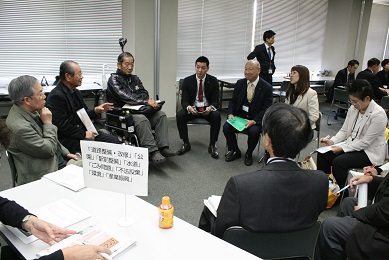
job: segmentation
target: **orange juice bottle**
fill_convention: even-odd
[[[159,211],[159,224],[160,228],[164,229],[168,229],[172,227],[173,227],[174,208],[170,203],[170,199],[168,196],[164,196],[162,199],[162,203],[159,207],[158,209]]]

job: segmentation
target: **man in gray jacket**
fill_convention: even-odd
[[[14,158],[16,169],[18,175],[17,182],[20,185],[40,179],[44,175],[62,168],[66,165],[68,160],[72,159],[77,160],[77,156],[71,153],[59,143],[57,135],[57,127],[52,124],[52,115],[50,110],[45,107],[45,95],[40,84],[35,77],[26,75],[15,78],[11,81],[8,88],[10,98],[14,103],[8,115],[6,122],[7,126],[12,132],[11,142],[8,150]]]

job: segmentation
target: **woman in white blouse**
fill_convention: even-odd
[[[385,130],[387,122],[387,117],[384,109],[373,100],[373,91],[370,83],[365,80],[356,80],[346,87],[352,105],[348,110],[344,124],[337,134],[331,138],[321,138],[320,142],[327,146],[331,146],[331,150],[323,154],[318,153],[317,160],[318,169],[323,171],[328,174],[332,171],[339,186],[343,187],[347,178],[348,170],[352,168],[363,168],[364,166],[376,164],[382,165],[386,155],[386,147]]]
[[[304,66],[300,65],[296,65],[291,68],[290,79],[290,83],[287,89],[286,94],[286,98],[285,103],[290,104],[296,107],[303,109],[308,115],[312,129],[315,129],[315,124],[319,117],[319,106],[318,97],[316,91],[310,88],[309,74],[309,70]]]

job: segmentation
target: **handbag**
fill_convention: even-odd
[[[300,166],[302,169],[311,170],[317,170],[317,168],[316,164],[311,156],[307,156],[300,164]]]
[[[337,183],[335,178],[332,173],[328,175],[329,185],[328,196],[327,205],[327,209],[331,208],[333,206],[340,195],[338,192],[340,189],[338,184]]]

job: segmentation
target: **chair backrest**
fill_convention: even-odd
[[[334,101],[338,101],[346,103],[349,103],[349,96],[346,90],[341,89],[337,88],[334,88],[334,98],[333,96]]]
[[[387,109],[389,109],[389,96],[384,96],[383,98],[382,96],[381,103],[382,108]]]
[[[176,88],[176,112],[177,112],[182,108],[181,105],[182,89],[182,87],[184,79],[180,79],[178,82],[178,84]]]
[[[7,151],[5,151],[6,153],[10,168],[11,172],[12,178],[13,187],[16,187],[17,183],[17,179],[18,177],[16,169],[14,160],[12,154]]]
[[[324,84],[324,87],[326,93],[330,88],[331,88],[334,83],[334,80],[326,80]]]
[[[289,85],[290,81],[283,81],[281,82],[280,91],[286,91]]]
[[[313,259],[314,252],[317,239],[321,223],[318,220],[312,227],[302,230],[286,232],[251,232],[239,226],[230,227],[225,232],[223,238],[226,241],[248,252],[264,259],[295,257],[305,257],[308,259]]]

